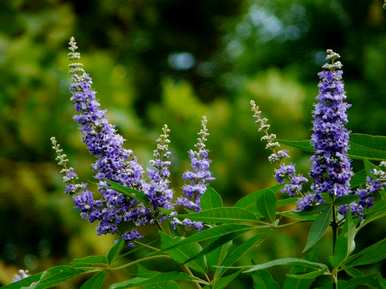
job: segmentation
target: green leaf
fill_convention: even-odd
[[[166,281],[168,282],[164,282],[156,284],[151,285],[143,286],[144,289],[180,289],[179,285],[176,282],[172,281]]]
[[[247,266],[248,268],[247,270],[242,273],[248,273],[260,270],[262,270],[276,266],[298,265],[302,265],[304,267],[314,268],[318,268],[328,270],[328,268],[325,264],[321,263],[314,262],[302,259],[296,258],[280,258],[282,259],[278,259],[261,264],[259,264],[251,266]]]
[[[183,218],[187,218],[196,221],[202,221],[208,224],[224,223],[229,222],[254,222],[257,220],[255,215],[249,211],[241,208],[227,207],[223,207],[221,208],[216,208],[203,211],[197,213],[185,214],[180,216]]]
[[[218,239],[217,239],[211,242],[200,251],[197,255],[193,256],[186,261],[184,262],[186,263],[197,258],[204,256],[215,250],[223,245],[227,243],[235,238],[233,234],[230,234],[219,237]]]
[[[192,277],[191,277],[185,273],[179,272],[164,272],[154,276],[156,277],[148,278],[136,277],[128,280],[117,283],[112,284],[109,288],[112,289],[122,289],[143,286],[147,286],[156,285],[160,283],[164,283],[168,281],[187,281],[191,282],[193,281]]]
[[[324,269],[320,269],[318,270],[317,270],[301,274],[287,274],[288,277],[296,279],[303,279],[301,280],[308,279],[314,279],[324,274],[327,271]]]
[[[351,158],[356,159],[363,159],[382,160],[386,159],[386,136],[377,136],[364,134],[352,133],[350,137],[350,148],[348,153]],[[313,149],[311,144],[309,140],[280,140],[281,143],[293,147],[303,150],[304,152],[308,152],[312,153]]]
[[[316,220],[319,216],[320,214],[319,212],[311,211],[306,211],[300,212],[294,211],[290,210],[292,211],[286,211],[278,212],[279,215],[292,219],[304,221],[312,221]]]
[[[263,235],[259,234],[257,235],[256,235],[244,242],[239,246],[231,251],[225,258],[222,264],[222,266],[227,267],[231,266],[236,262],[252,248],[259,245],[263,242]]]
[[[386,217],[386,209],[385,211],[386,205],[386,200],[378,200],[374,206],[367,210],[366,211],[366,217],[362,224],[360,224],[360,229],[364,227],[366,225],[372,222],[381,218]]]
[[[350,182],[352,188],[355,188],[365,184],[366,182],[366,178],[369,172],[364,169],[355,173]]]
[[[273,191],[267,190],[257,196],[256,201],[256,205],[257,209],[262,216],[267,219],[271,222],[274,222],[276,214],[276,201],[275,194]]]
[[[332,210],[330,206],[328,209],[323,211],[311,226],[303,253],[305,252],[314,246],[324,235],[328,228],[330,222]]]
[[[348,267],[352,267],[373,264],[379,262],[385,259],[386,257],[386,238],[384,238],[384,239],[368,247],[356,254],[351,256],[347,262],[346,261],[346,266]]]
[[[213,188],[209,186],[206,191],[201,198],[201,208],[202,210],[206,210],[216,208],[222,207],[223,205],[223,201],[219,193]]]
[[[277,281],[276,282],[268,270],[261,270],[253,273],[252,275],[254,282],[255,289],[280,289],[280,287]]]
[[[197,242],[191,242],[193,243],[182,245],[167,251],[170,257],[175,261],[180,264],[188,263],[186,264],[194,270],[202,273],[206,271],[207,266],[204,258],[198,258],[198,257],[194,260],[188,262],[188,260],[200,253],[201,247]],[[177,237],[174,238],[162,232],[159,232],[161,239],[161,248],[164,249],[172,246],[184,239]]]
[[[110,264],[118,257],[123,248],[125,244],[125,241],[120,239],[121,240],[117,240],[113,246],[111,247],[106,256],[107,262]]]
[[[131,198],[133,198],[145,204],[147,204],[150,202],[149,201],[144,192],[131,188],[124,186],[116,182],[109,180],[108,181],[108,182],[112,189],[113,189]]]
[[[86,256],[88,257],[76,258],[69,264],[73,267],[86,268],[91,267],[95,267],[102,266],[107,264],[107,260],[105,256]]]
[[[378,273],[370,273],[370,274],[363,276],[354,278],[347,281],[343,281],[343,280],[339,282],[339,288],[342,289],[352,289],[363,288],[363,286],[366,286],[366,288],[370,288],[375,289],[384,288],[384,284],[381,284],[384,282],[382,276]]]
[[[35,289],[40,289],[51,288],[67,280],[75,277],[81,274],[86,272],[87,271],[81,269],[72,267],[67,265],[64,265],[60,266],[52,267],[43,273],[40,279],[34,288]]]
[[[213,285],[212,289],[222,289],[227,287],[229,283],[231,283],[240,273],[240,271],[237,271],[233,273],[226,276],[224,276],[220,279]]]
[[[257,212],[256,202],[258,197],[268,191],[269,192],[275,193],[279,191],[282,187],[282,185],[277,185],[275,186],[256,191],[245,196],[238,200],[234,206],[235,207],[243,208],[249,210],[253,212]]]
[[[21,288],[30,286],[32,283],[38,281],[41,277],[42,273],[38,273],[25,278],[16,282],[13,282],[9,284],[2,287],[0,288],[3,289],[19,289]]]
[[[224,224],[201,231],[197,232],[190,236],[186,238],[167,248],[163,249],[163,251],[165,251],[191,243],[204,241],[220,237],[221,236],[233,233],[242,233],[252,229],[251,228],[251,227],[246,225],[236,224]]]
[[[295,278],[291,277],[291,274],[300,274],[305,273],[310,269],[300,266],[292,266],[289,272],[290,272],[285,280],[283,285],[283,289],[308,289],[312,286],[313,280],[307,279],[303,279]],[[330,279],[329,282],[331,283]]]
[[[103,287],[104,279],[105,281],[106,273],[104,272],[100,272],[94,275],[89,279],[85,282],[84,282],[80,288],[81,289],[99,289]]]
[[[356,231],[355,228],[355,224],[350,213],[346,215],[344,224],[340,234],[339,234],[337,239],[336,246],[335,255],[331,257],[331,262],[332,266],[336,267],[347,257],[348,257],[355,248],[355,242],[354,240]]]
[[[282,207],[290,205],[292,205],[296,204],[296,203],[298,199],[297,197],[288,197],[290,198],[286,198],[278,200],[277,201],[277,207]]]

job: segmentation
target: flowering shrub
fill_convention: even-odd
[[[207,119],[203,116],[195,147],[188,152],[192,167],[182,175],[184,183],[181,191],[174,191],[170,181],[171,153],[169,149],[170,133],[168,126],[164,125],[146,172],[137,160],[133,151],[124,148],[124,140],[107,119],[92,88],[92,80],[82,66],[75,41],[72,37],[70,44],[71,99],[77,112],[73,119],[79,124],[83,139],[89,151],[96,159],[92,166],[97,189],[96,193],[78,176],[55,137],[51,138],[65,186],[64,191],[70,196],[83,219],[97,223],[97,234],[114,234],[117,240],[105,256],[90,256],[77,259],[68,265],[52,267],[43,272],[29,276],[22,270],[14,282],[3,288],[51,288],[64,281],[83,274],[89,277],[82,285],[82,289],[103,287],[106,275],[115,270],[126,270],[130,279],[109,285],[111,289],[136,288],[208,288],[218,289],[225,288],[237,278],[250,276],[256,288],[281,288],[270,273],[270,268],[276,266],[291,266],[282,288],[363,288],[381,288],[384,284],[379,265],[386,255],[386,243],[383,239],[364,249],[356,250],[355,239],[358,232],[368,224],[385,216],[386,158],[386,137],[358,134],[351,134],[346,127],[348,105],[342,78],[343,73],[339,54],[327,49],[326,62],[319,74],[319,93],[314,109],[311,141],[278,140],[255,101],[251,101],[252,113],[267,149],[272,151],[267,160],[277,166],[273,174],[278,184],[245,196],[230,207],[223,206],[222,198],[209,184],[214,178],[210,170],[209,152],[206,146],[208,134]],[[302,257],[288,257],[255,264],[249,250],[259,246],[272,232],[303,223],[311,223]],[[289,160],[289,152],[282,148],[282,143],[311,153],[311,170],[307,177],[303,176]],[[331,238],[331,255],[327,258],[317,255],[321,238]],[[362,160],[365,168],[354,173],[351,158]],[[167,267],[147,266],[158,259],[168,259]],[[327,234],[330,226],[332,234]]]

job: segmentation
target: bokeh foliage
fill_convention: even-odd
[[[175,0],[153,1],[111,1],[7,0],[0,3],[0,266],[0,284],[8,281],[19,266],[35,271],[72,257],[105,251],[111,244],[111,238],[95,236],[93,226],[81,221],[68,198],[61,193],[63,189],[49,144],[49,137],[55,135],[64,146],[76,168],[85,179],[92,181],[90,169],[91,159],[81,142],[77,127],[71,119],[73,110],[69,101],[66,44],[71,34],[77,37],[86,67],[92,75],[98,95],[110,118],[127,140],[127,146],[133,148],[143,164],[149,159],[155,139],[163,123],[168,123],[172,131],[172,147],[174,154],[174,175],[178,184],[180,174],[187,164],[186,152],[193,143],[201,114],[207,114],[211,133],[209,144],[216,180],[214,185],[229,205],[242,195],[272,183],[272,169],[266,160],[267,153],[259,142],[248,106],[249,99],[254,98],[270,118],[280,138],[303,138],[309,136],[312,103],[317,92],[316,77],[326,48],[333,48],[343,56],[347,94],[353,106],[350,110],[350,130],[386,135],[386,55],[385,12],[382,8],[382,1],[310,0],[179,1]],[[281,236],[273,239],[261,258],[266,260],[301,250],[300,243]],[[294,152],[300,167],[307,168],[309,164],[306,157]],[[305,235],[294,228],[289,234],[304,242]]]

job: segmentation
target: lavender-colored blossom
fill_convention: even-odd
[[[268,160],[272,163],[281,163],[279,167],[275,171],[275,177],[276,181],[280,184],[284,184],[284,188],[280,191],[290,196],[294,196],[301,193],[304,185],[309,180],[300,174],[296,174],[296,170],[294,164],[286,164],[282,162],[289,157],[288,151],[280,149],[280,143],[276,139],[276,135],[270,132],[270,125],[267,118],[263,117],[260,108],[256,105],[255,101],[251,100],[250,103],[253,114],[255,121],[258,126],[258,130],[263,133],[261,140],[266,142],[266,149],[269,149],[273,152],[269,155]]]
[[[201,123],[201,129],[198,134],[199,135],[195,146],[195,150],[190,150],[189,155],[191,162],[191,169],[183,174],[183,178],[187,183],[183,187],[183,196],[177,199],[177,204],[192,210],[196,211],[200,211],[201,208],[200,203],[201,196],[204,194],[210,181],[214,180],[210,171],[210,161],[208,157],[208,151],[206,147],[207,136],[209,135],[207,128],[207,121],[206,117],[203,117]]]
[[[133,230],[126,232],[121,236],[124,241],[126,241],[128,247],[133,247],[134,245],[133,241],[137,240],[142,238],[143,236],[138,230],[134,229]]]
[[[73,200],[75,205],[80,211],[82,218],[87,219],[91,222],[99,219],[101,214],[101,209],[103,205],[100,200],[95,200],[92,192],[87,189],[87,184],[78,182],[78,177],[74,169],[68,165],[68,160],[67,156],[63,151],[60,145],[54,137],[51,138],[52,147],[56,154],[56,158],[61,169],[62,178],[65,184],[65,192],[69,194],[73,195]]]
[[[342,80],[343,71],[341,70],[342,64],[337,60],[341,57],[331,50],[327,50],[327,54],[326,59],[328,63],[323,66],[324,70],[319,73],[320,82],[319,87],[318,103],[315,106],[313,117],[313,132],[311,141],[315,151],[311,159],[312,163],[311,176],[314,181],[311,188],[316,195],[320,195],[325,192],[329,193],[331,196],[340,197],[349,194],[350,190],[350,181],[352,174],[351,165],[347,155],[349,144],[349,132],[345,126],[347,122],[347,110],[350,106],[346,101],[346,97]]]
[[[119,225],[123,222],[131,224],[144,224],[150,220],[150,211],[145,208],[135,200],[122,195],[122,194],[111,189],[107,180],[111,180],[131,188],[142,190],[142,182],[143,169],[138,163],[132,151],[123,147],[124,139],[117,132],[113,125],[108,122],[105,111],[101,109],[100,104],[96,98],[95,92],[92,88],[92,81],[89,75],[85,71],[81,63],[79,63],[80,55],[77,51],[77,47],[74,38],[71,38],[69,45],[70,52],[69,55],[71,61],[70,70],[72,76],[71,91],[72,95],[71,99],[77,112],[74,119],[80,126],[83,140],[91,154],[93,154],[97,159],[93,166],[95,177],[98,181],[98,190],[102,197],[101,203],[97,203],[102,207],[100,214],[90,215],[90,220],[98,219],[100,222],[97,229],[97,234],[116,233],[119,229]],[[88,193],[84,193],[82,196],[75,199],[81,208],[87,207],[93,203]]]
[[[368,176],[366,182],[365,186],[357,189],[354,192],[358,197],[359,200],[348,205],[344,205],[340,206],[338,210],[341,215],[346,215],[350,210],[354,216],[356,215],[362,218],[364,217],[364,213],[365,209],[371,207],[374,202],[376,194],[382,190],[386,187],[386,172],[381,169],[373,169],[370,176]],[[386,163],[381,162],[381,167],[386,167]]]
[[[173,207],[171,202],[173,198],[173,192],[170,186],[170,182],[169,178],[170,174],[170,170],[169,168],[171,164],[170,158],[171,154],[169,150],[168,145],[170,142],[169,138],[170,130],[167,125],[164,125],[160,136],[157,140],[157,144],[156,148],[153,153],[153,158],[150,162],[148,170],[148,174],[150,181],[149,183],[144,185],[144,191],[154,209],[162,208],[167,209],[172,209]]]

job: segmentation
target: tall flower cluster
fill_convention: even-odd
[[[195,145],[195,150],[189,150],[189,155],[191,163],[191,169],[183,174],[183,178],[186,182],[182,189],[183,193],[183,196],[177,199],[177,204],[192,210],[196,211],[200,211],[201,208],[200,203],[201,197],[205,192],[210,181],[214,180],[210,171],[210,161],[208,157],[208,151],[206,147],[207,138],[209,134],[207,127],[207,118],[203,116],[201,123],[201,128],[198,135],[197,143]]]
[[[123,222],[133,226],[140,226],[151,222],[150,210],[134,199],[129,198],[111,188],[108,184],[108,180],[111,180],[131,188],[142,190],[143,180],[142,182],[143,169],[138,163],[132,151],[123,147],[124,139],[117,133],[115,127],[108,122],[105,111],[101,109],[100,104],[96,98],[95,92],[92,88],[92,81],[79,62],[80,55],[77,51],[77,46],[74,38],[71,38],[69,45],[70,52],[69,57],[71,61],[70,70],[72,77],[72,81],[70,89],[72,94],[71,99],[77,112],[74,119],[80,126],[84,142],[87,146],[90,153],[96,157],[96,161],[93,165],[95,177],[98,181],[98,190],[102,197],[102,201],[104,205],[97,219],[100,221],[97,230],[97,234],[115,233],[120,232],[119,227]],[[129,240],[136,239],[132,236],[138,236],[139,232],[135,231],[133,233],[129,232],[130,238],[126,234],[122,236]]]
[[[172,201],[173,197],[173,192],[170,186],[170,179],[169,181],[170,173],[170,168],[171,163],[170,159],[171,153],[168,146],[170,142],[169,138],[170,130],[167,125],[163,125],[161,136],[157,140],[156,148],[153,153],[153,159],[150,161],[148,170],[147,170],[150,181],[149,184],[144,184],[144,191],[146,195],[150,201],[153,208],[158,209],[156,208],[173,209]]]
[[[350,180],[352,176],[351,164],[347,154],[349,147],[349,132],[345,126],[348,120],[347,115],[347,110],[350,106],[346,101],[344,86],[342,79],[343,71],[341,70],[342,64],[337,60],[341,57],[336,53],[329,49],[326,56],[327,63],[323,66],[323,70],[318,74],[320,79],[319,88],[319,93],[313,115],[313,132],[311,140],[314,149],[314,153],[312,157],[312,166],[310,174],[314,181],[311,187],[316,199],[321,199],[321,193],[327,193],[334,197],[341,197],[350,193]]]
[[[282,192],[287,194],[290,196],[294,196],[302,193],[303,187],[308,181],[305,177],[300,174],[297,174],[295,166],[292,164],[288,164],[284,163],[284,160],[289,157],[288,152],[285,150],[280,149],[280,144],[277,140],[276,135],[270,132],[270,125],[267,118],[263,117],[260,108],[256,104],[254,100],[251,100],[250,103],[253,116],[258,127],[258,131],[263,133],[261,140],[266,142],[266,149],[273,151],[267,159],[272,163],[280,163],[279,167],[275,171],[275,178],[278,183],[285,185],[281,191]]]

